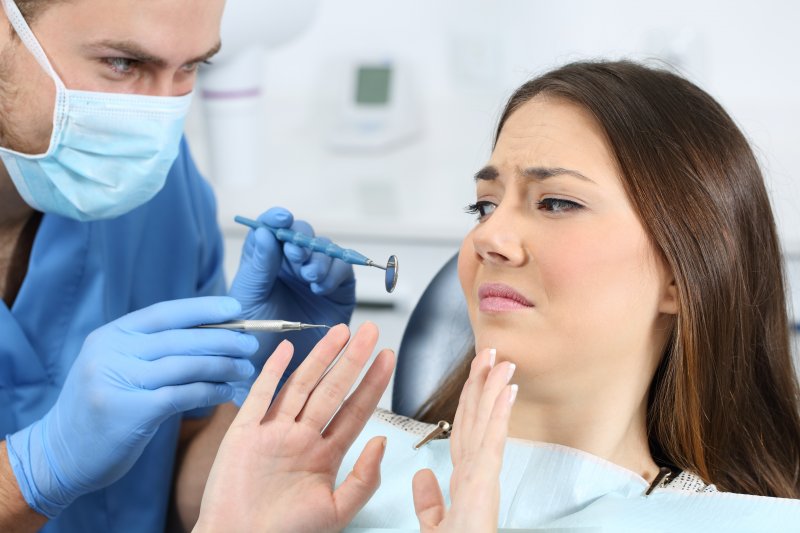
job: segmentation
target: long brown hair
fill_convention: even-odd
[[[650,387],[647,419],[651,450],[656,460],[693,472],[724,491],[791,498],[800,498],[800,395],[790,348],[790,333],[780,245],[763,177],[749,144],[732,119],[712,97],[679,75],[630,62],[582,62],[570,64],[527,82],[514,93],[505,108],[496,131],[495,144],[509,115],[538,94],[566,99],[590,111],[604,130],[619,167],[624,187],[648,236],[674,276],[679,306],[673,330]],[[442,389],[423,406],[419,415],[426,420],[451,419],[469,369],[468,359],[447,378]]]

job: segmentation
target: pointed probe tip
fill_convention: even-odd
[[[384,270],[386,270],[386,267],[376,263],[373,261],[368,259],[366,263],[368,267],[369,266],[374,267]]]

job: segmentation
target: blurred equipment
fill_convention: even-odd
[[[263,54],[266,49],[277,47],[291,40],[308,27],[317,8],[318,0],[294,0],[287,2],[276,0],[237,0],[226,3],[221,30],[222,49],[209,67],[203,69],[199,82],[200,94],[204,107],[210,154],[211,174],[212,180],[241,185],[251,185],[257,181],[259,156],[262,152],[261,115],[258,110],[262,90]]]
[[[340,101],[341,108],[331,133],[330,144],[333,149],[344,151],[370,151],[385,150],[409,142],[420,134],[421,124],[414,92],[409,68],[395,61],[383,61],[367,61],[350,63],[341,90]]]

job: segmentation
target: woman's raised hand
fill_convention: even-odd
[[[499,478],[511,409],[516,396],[517,385],[508,385],[515,369],[512,363],[504,362],[494,366],[495,351],[487,349],[480,352],[472,362],[469,378],[463,388],[453,424],[450,445],[453,468],[450,484],[451,508],[446,509],[443,497],[434,474],[430,469],[420,470],[413,479],[413,492],[415,509],[422,533],[440,532],[483,533],[497,530],[500,492]]]
[[[285,341],[279,345],[267,362],[223,440],[212,468],[204,494],[196,531],[272,531],[311,532],[338,531],[347,525],[380,485],[380,464],[385,446],[385,437],[376,437],[369,441],[345,481],[334,490],[335,479],[343,457],[370,417],[389,381],[394,365],[394,354],[386,349],[379,354],[354,392],[345,400],[350,389],[369,358],[377,342],[378,329],[368,322],[360,328],[341,357],[326,374],[326,370],[347,343],[350,334],[345,326],[336,326],[320,341],[290,378],[274,400],[273,396],[279,381],[292,356],[292,345]]]

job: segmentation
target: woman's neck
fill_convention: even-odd
[[[605,398],[592,394],[590,398],[576,396],[556,402],[526,397],[521,386],[510,420],[509,436],[528,440],[554,443],[582,450],[621,466],[639,475],[650,483],[659,471],[650,453],[646,429],[646,400],[637,403],[622,401],[612,393]]]

